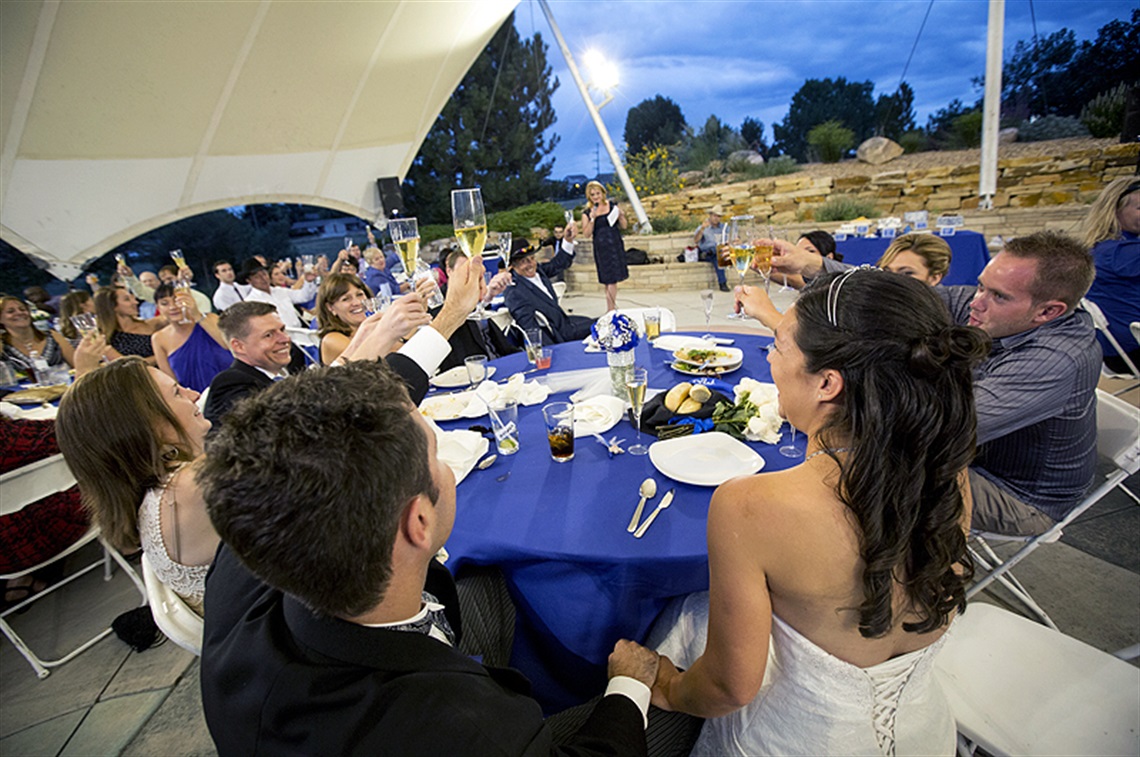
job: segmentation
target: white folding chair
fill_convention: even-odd
[[[112,560],[118,563],[135,584],[142,599],[140,606],[145,605],[147,600],[146,589],[136,573],[117,550],[102,539],[98,528],[92,525],[84,535],[69,547],[47,560],[22,570],[0,575],[1,582],[26,576],[51,564],[63,560],[95,539],[99,540],[103,548],[103,556],[0,614],[0,628],[33,668],[40,680],[50,675],[50,669],[64,664],[88,649],[111,633],[112,629],[107,627],[63,656],[53,660],[47,660],[40,658],[4,619],[100,566],[104,568],[104,580],[109,581],[112,576]],[[75,484],[75,479],[60,453],[0,476],[0,490],[4,491],[0,504],[0,515],[19,511],[24,507],[49,495],[65,490]]]
[[[979,746],[991,755],[1140,755],[1140,669],[1069,636],[989,604],[972,603],[955,622],[945,645],[935,660],[935,674],[946,696],[957,725],[959,755],[972,755]]]
[[[286,327],[286,331],[292,341],[301,351],[305,358],[307,363],[313,366],[320,366],[319,360],[320,340],[317,332],[307,328]]]
[[[566,283],[563,280],[558,282],[553,282],[552,284],[556,301],[560,301],[564,295],[567,287]]]
[[[145,552],[142,558],[143,577],[152,615],[158,628],[170,639],[179,646],[200,657],[201,652],[204,624],[203,620],[185,601],[158,578]]]
[[[1054,629],[1058,627],[1009,571],[1042,544],[1055,542],[1060,538],[1065,527],[1140,468],[1140,410],[1118,398],[1099,389],[1096,392],[1097,404],[1097,449],[1099,454],[1110,459],[1115,467],[1103,483],[1086,496],[1073,510],[1046,532],[1034,537],[1011,536],[981,532],[972,532],[970,550],[981,575],[966,593],[970,599],[996,579],[1044,623]],[[1007,560],[1000,560],[987,541],[1018,541],[1026,544]]]
[[[557,343],[557,339],[555,336],[554,330],[548,318],[540,311],[536,309],[535,314],[536,320],[540,328],[546,332],[550,337],[552,343]]]
[[[1081,302],[1082,307],[1093,317],[1095,327],[1110,343],[1129,369],[1130,373],[1117,373],[1110,370],[1102,364],[1102,376],[1113,379],[1130,379],[1134,382],[1113,393],[1118,396],[1140,385],[1140,372],[1116,338],[1110,333],[1108,321],[1103,312],[1093,301],[1083,298]]]

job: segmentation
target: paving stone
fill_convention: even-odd
[[[93,706],[65,747],[60,753],[61,757],[85,757],[91,755],[118,755],[150,718],[168,694],[170,690],[159,690],[128,695],[98,702]]]
[[[0,740],[0,755],[20,755],[24,757],[54,756],[58,754],[70,738],[88,710],[83,709],[57,716],[37,725],[32,726]]]

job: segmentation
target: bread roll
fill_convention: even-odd
[[[687,397],[692,387],[691,383],[683,382],[670,389],[665,398],[664,403],[667,409],[671,412],[677,412],[680,407]]]
[[[702,404],[708,401],[711,397],[711,392],[708,387],[702,384],[694,384],[689,392],[688,397]]]
[[[676,412],[682,415],[691,414],[700,410],[703,404],[689,397],[684,400]]]

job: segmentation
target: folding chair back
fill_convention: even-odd
[[[20,570],[0,575],[0,581],[21,578],[62,560],[98,538],[103,548],[103,557],[66,576],[42,591],[31,596],[0,614],[0,629],[32,667],[40,679],[47,678],[51,668],[64,664],[88,649],[111,633],[111,628],[107,627],[61,657],[51,660],[40,658],[4,618],[19,611],[100,566],[104,568],[104,581],[110,581],[112,574],[112,559],[119,564],[136,585],[142,599],[141,605],[146,605],[146,592],[143,583],[121,554],[100,537],[99,529],[93,524],[83,536],[66,549],[44,561]],[[4,494],[0,501],[0,515],[15,512],[30,504],[50,495],[67,489],[75,484],[75,479],[61,453],[30,464],[0,476],[0,490]]]
[[[1024,537],[978,532],[973,533],[971,551],[978,569],[978,579],[967,592],[967,597],[972,598],[995,579],[1009,590],[1044,623],[1052,628],[1058,627],[1009,571],[1042,544],[1057,541],[1065,527],[1140,468],[1140,409],[1100,389],[1096,391],[1097,408],[1097,446],[1098,454],[1111,460],[1115,466],[1104,482],[1091,492],[1059,522],[1042,534],[1032,537]],[[1007,560],[1001,560],[988,544],[988,540],[1025,542],[1025,546]]]
[[[201,652],[204,624],[203,619],[195,613],[185,601],[157,577],[145,552],[142,558],[143,575],[148,599],[153,617],[158,628],[170,639],[179,646],[199,656]]]
[[[1115,373],[1102,364],[1102,375],[1108,378],[1125,379],[1132,379],[1137,382],[1118,390],[1115,394],[1119,395],[1130,390],[1140,384],[1140,371],[1130,358],[1126,352],[1109,330],[1109,324],[1102,310],[1092,301],[1085,298],[1081,300],[1082,307],[1092,316],[1095,327],[1106,339],[1122,359],[1131,373],[1125,374]]]
[[[971,754],[978,746],[993,755],[1045,755],[1084,754],[1111,755],[1140,754],[1140,669],[1071,637],[989,604],[973,603],[955,621],[946,643],[935,661],[935,671],[957,724],[960,754]]]

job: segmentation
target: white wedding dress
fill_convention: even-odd
[[[761,689],[751,703],[727,716],[706,720],[692,755],[857,755],[954,754],[956,739],[955,726],[947,703],[933,673],[933,661],[949,632],[927,647],[864,669],[840,660],[814,644],[782,620],[774,615],[768,661]],[[703,653],[707,638],[708,592],[703,592],[673,603],[659,620],[649,644],[682,668],[687,668]]]

